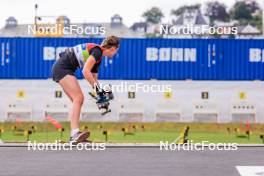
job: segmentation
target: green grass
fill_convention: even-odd
[[[168,132],[137,132],[133,135],[128,135],[124,136],[124,133],[116,131],[112,131],[108,136],[108,142],[129,143],[158,143],[162,140],[163,141],[172,141],[176,139],[179,134],[178,133]],[[45,142],[55,142],[53,141],[58,140],[66,141],[70,138],[68,133],[63,134],[62,139],[59,132],[49,132],[48,134],[45,132],[36,132],[29,136],[30,141]],[[6,142],[26,142],[27,138],[26,136],[20,135],[22,136],[15,135],[11,132],[7,132],[2,135],[2,140]],[[98,130],[94,130],[96,131],[91,132],[91,136],[89,139],[93,141],[102,142],[106,141],[105,140],[105,135],[101,134],[104,132]]]
[[[246,135],[244,138],[239,137],[238,138],[236,134],[231,134],[220,132],[212,132],[208,133],[204,132],[192,132],[191,134],[190,132],[189,139],[190,139],[195,143],[203,141],[207,141],[211,143],[229,143],[248,144],[262,144],[262,140],[260,138],[258,134],[251,134],[249,140]]]
[[[86,125],[91,132],[90,140],[97,142],[105,142],[105,135],[103,135],[103,130],[108,130],[108,142],[129,143],[158,143],[161,141],[165,141],[172,142],[177,138],[184,127],[188,126],[190,127],[189,136],[189,140],[195,143],[200,143],[203,141],[207,141],[211,143],[227,143],[250,144],[261,144],[260,134],[264,134],[264,125],[252,125],[250,139],[246,138],[238,138],[237,135],[244,135],[246,130],[243,124],[204,124],[190,123],[186,124],[182,123],[80,123],[81,130]],[[24,123],[20,124],[8,123],[4,123],[0,124],[0,129],[4,130],[0,138],[5,142],[27,142],[27,137],[23,135],[23,130],[20,135],[15,135],[13,128],[15,124],[18,129],[24,129],[22,130],[30,129],[33,125],[37,127],[36,132],[29,136],[29,141],[44,142],[53,142],[56,140],[68,141],[70,132],[69,123],[66,122],[62,124],[65,129],[61,138],[61,133],[56,130],[51,124],[43,123]],[[126,128],[127,131],[132,132],[137,131],[132,135],[124,135],[121,128]],[[235,128],[239,128],[240,132],[235,134],[234,130]],[[231,133],[227,133],[227,127],[231,129]],[[143,124],[144,130],[142,127]]]

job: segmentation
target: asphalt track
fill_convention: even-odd
[[[51,151],[53,150],[37,151],[29,150],[24,146],[0,146],[0,176],[47,176],[51,175],[62,176],[70,175],[75,176],[148,176],[208,176],[241,176],[235,166],[264,166],[264,147],[256,146],[238,147],[238,150],[232,151],[212,151],[207,148],[203,151],[185,151],[181,150],[167,151],[160,151],[159,147],[155,146],[136,147],[130,146],[117,146],[107,147],[102,151],[91,151],[74,149],[69,151]],[[256,173],[260,176],[264,176],[264,172]]]

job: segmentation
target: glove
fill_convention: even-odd
[[[110,87],[109,85],[109,89],[105,90],[101,88],[100,87],[99,85],[95,85],[94,90],[95,90],[98,97],[98,101],[100,98],[100,102],[101,100],[102,102],[105,101],[113,100],[114,98],[113,94],[110,88]]]
[[[98,85],[95,85],[93,89],[94,89],[98,97],[99,96],[103,96],[104,94],[104,90],[100,88],[101,87],[97,84]]]
[[[101,89],[99,85],[95,85],[94,88],[95,91],[97,95],[97,96],[96,100],[97,99],[96,103],[98,104],[107,102],[107,97],[106,97],[104,92],[103,89]]]

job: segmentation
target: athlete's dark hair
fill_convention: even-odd
[[[103,41],[101,45],[103,48],[107,48],[108,49],[113,47],[118,48],[119,48],[119,41],[120,41],[119,37],[117,37],[112,35],[107,37],[106,37]]]

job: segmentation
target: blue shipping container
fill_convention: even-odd
[[[200,80],[264,80],[264,40],[218,39],[121,39],[121,46],[117,55],[112,59],[104,59],[100,67],[100,71],[99,75],[100,79],[121,79],[146,80],[150,79],[169,80],[183,80],[187,79]],[[102,39],[72,38],[0,38],[0,79],[48,79],[51,75],[51,68],[55,60],[59,58],[59,53],[68,47],[87,42],[101,43]],[[78,78],[83,78],[79,69],[77,74]]]

